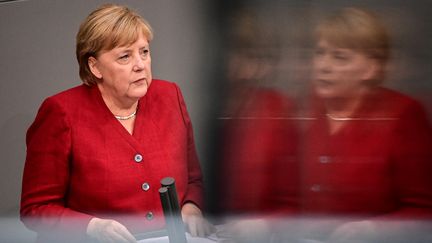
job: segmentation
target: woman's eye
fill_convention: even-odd
[[[347,60],[348,59],[347,56],[343,55],[334,55],[334,58],[338,60]]]
[[[343,52],[342,52],[337,51],[333,52],[333,58],[337,60],[344,61],[348,60],[349,59],[349,55],[347,53]]]
[[[127,60],[129,57],[129,55],[122,55],[119,59],[123,60]]]
[[[143,49],[141,52],[141,53],[143,56],[147,56],[149,52],[149,50],[147,49]]]
[[[324,50],[320,49],[316,49],[314,53],[316,57],[317,56],[320,56],[324,54]]]

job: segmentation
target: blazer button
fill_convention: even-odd
[[[320,163],[326,164],[324,163],[330,163],[331,161],[330,157],[328,156],[319,156],[319,159]]]
[[[134,157],[135,162],[139,163],[140,162],[144,159],[143,158],[141,154],[136,154]]]
[[[311,186],[310,189],[312,192],[320,192],[322,189],[321,185],[315,184]]]
[[[155,217],[154,216],[152,212],[151,211],[146,214],[146,219],[150,221],[151,220]]]
[[[145,191],[147,191],[151,188],[150,187],[149,183],[146,182],[142,184],[142,189]]]

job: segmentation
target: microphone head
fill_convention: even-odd
[[[164,178],[159,182],[161,182],[161,186],[164,187],[169,187],[175,184],[175,182],[174,178],[170,177],[166,177]]]

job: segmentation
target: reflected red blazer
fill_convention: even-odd
[[[374,216],[385,218],[408,218],[428,216],[432,216],[432,132],[425,112],[418,102],[400,93],[383,88],[379,88],[364,98],[364,102],[349,121],[345,121],[345,125],[334,134],[330,134],[327,121],[322,103],[315,103],[315,120],[311,122],[306,138],[306,143],[303,167],[303,179],[302,208],[305,213],[315,213],[333,215],[353,215]]]
[[[297,130],[292,118],[294,107],[292,100],[275,90],[263,88],[255,88],[249,87],[247,94],[242,97],[236,97],[239,103],[237,109],[228,118],[222,120],[222,141],[220,149],[221,159],[219,164],[221,171],[219,190],[223,199],[219,203],[225,214],[263,214],[275,216],[279,214],[292,214],[296,209],[296,204],[298,181],[297,144],[298,138]]]
[[[182,95],[177,85],[166,81],[153,80],[146,95],[140,99],[133,135],[130,135],[111,113],[105,104],[97,87],[79,86],[53,96],[45,100],[39,110],[36,119],[27,132],[27,154],[24,171],[20,212],[22,220],[27,227],[38,232],[53,231],[60,232],[63,228],[73,233],[84,234],[89,220],[93,217],[111,218],[119,221],[133,232],[157,228],[163,226],[163,214],[158,191],[161,179],[168,176],[175,178],[178,196],[181,204],[190,201],[201,207],[202,202],[202,176],[195,148],[191,124]]]

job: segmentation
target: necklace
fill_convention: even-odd
[[[116,119],[121,120],[127,120],[132,118],[136,115],[137,111],[136,109],[132,114],[125,116],[120,116],[114,115]]]
[[[330,119],[336,121],[345,121],[350,120],[354,120],[357,118],[343,117],[335,117],[328,113],[326,113],[326,116]]]
[[[328,113],[326,113],[326,116],[330,119],[336,121],[389,121],[398,120],[398,118],[394,117],[335,117]]]

